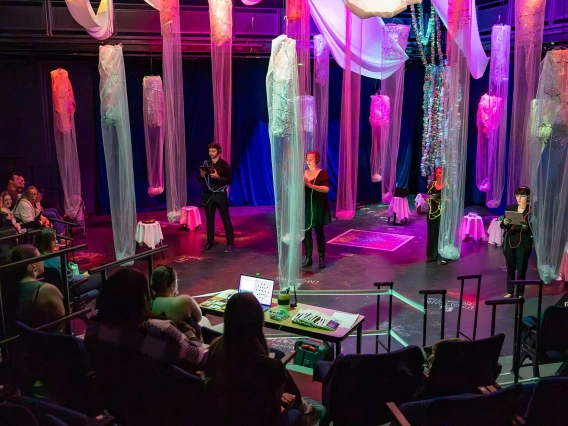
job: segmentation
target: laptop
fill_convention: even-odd
[[[251,293],[255,296],[262,307],[263,311],[270,309],[272,302],[272,298],[274,286],[274,280],[244,275],[241,275],[238,291],[240,293]]]

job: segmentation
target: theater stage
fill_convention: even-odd
[[[478,338],[490,335],[491,309],[485,306],[484,300],[501,297],[506,293],[503,249],[483,242],[464,242],[462,246],[462,259],[445,265],[426,262],[426,215],[420,215],[412,208],[408,223],[399,227],[387,224],[387,205],[366,205],[357,210],[355,217],[349,221],[335,220],[325,228],[327,245],[326,260],[327,267],[319,270],[315,258],[312,267],[303,269],[298,285],[302,289],[340,289],[344,290],[373,289],[373,283],[393,281],[395,290],[421,306],[424,298],[417,292],[422,289],[447,289],[445,337],[455,337],[459,297],[459,275],[483,274],[479,311]],[[270,207],[231,207],[231,215],[235,231],[235,250],[231,254],[224,253],[225,242],[221,219],[217,216],[215,226],[215,247],[210,251],[202,253],[201,248],[205,242],[205,222],[199,229],[187,233],[178,231],[178,225],[167,224],[165,211],[138,213],[138,220],[153,218],[161,222],[165,242],[169,247],[163,261],[159,254],[154,256],[155,265],[166,262],[178,271],[180,291],[193,296],[238,287],[239,275],[260,273],[262,277],[278,279],[274,208]],[[78,261],[82,269],[94,266],[103,261],[114,260],[110,216],[90,216],[87,220],[89,231],[87,240],[88,252],[80,254]],[[353,296],[302,296],[301,302],[364,315],[366,319],[363,330],[375,329],[376,296]],[[394,298],[392,327],[407,343],[422,345],[422,316],[420,311]],[[501,305],[498,309],[496,331],[505,333],[507,337],[503,349],[503,355],[512,354],[513,308]],[[439,295],[428,299],[428,344],[432,343],[440,336],[441,302]],[[471,336],[474,311],[476,280],[466,287],[462,315],[462,331]],[[544,307],[554,303],[567,290],[562,282],[554,282],[545,287]],[[494,215],[482,208],[474,207],[465,210],[478,212],[483,217],[486,230]],[[536,289],[528,289],[526,307],[536,312]],[[374,353],[374,337],[364,337],[363,342],[363,353]],[[533,252],[526,279],[537,279],[536,260]],[[355,338],[348,338],[343,346],[344,353],[355,353]],[[381,316],[381,328],[385,328],[388,299],[383,297]],[[290,339],[282,338],[271,342],[285,349],[294,343]],[[135,267],[146,272],[146,262],[137,261]],[[401,348],[400,343],[393,340],[393,348]],[[201,218],[206,220],[202,207]],[[77,237],[77,243],[81,243],[83,238]]]

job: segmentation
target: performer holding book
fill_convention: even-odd
[[[505,217],[500,226],[504,231],[503,247],[506,260],[507,272],[507,293],[504,297],[508,298],[512,297],[514,288],[510,281],[516,280],[525,280],[529,259],[532,252],[532,231],[529,224],[528,218],[529,214],[532,210],[529,206],[530,196],[530,188],[522,186],[515,191],[515,197],[518,204],[508,205],[505,213]],[[524,287],[520,287],[520,295],[524,294]]]
[[[224,252],[231,253],[234,245],[234,234],[229,212],[228,188],[231,183],[231,168],[228,162],[220,158],[222,151],[221,147],[217,142],[213,142],[208,145],[210,159],[205,161],[200,168],[200,172],[198,178],[203,184],[204,191],[202,196],[205,207],[207,235],[207,241],[202,250],[206,251],[212,249],[214,240],[214,232],[215,210],[219,209],[219,214],[223,223],[227,241],[227,246]]]

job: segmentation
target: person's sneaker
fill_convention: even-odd
[[[233,249],[233,245],[232,244],[228,244],[225,250],[225,253],[232,253]]]
[[[507,294],[502,297],[506,298],[511,298],[512,296],[512,294],[507,293]]]
[[[213,245],[213,243],[209,243],[209,241],[202,249],[202,251],[208,251],[212,249]]]

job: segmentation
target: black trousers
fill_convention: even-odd
[[[517,248],[514,243],[513,245],[512,249],[508,239],[504,242],[505,248],[505,254],[507,270],[507,293],[513,294],[514,287],[509,281],[516,280],[525,280],[528,263],[532,250],[532,240],[530,237],[522,236]],[[524,294],[524,287],[520,287],[520,295]]]
[[[207,237],[207,243],[213,243],[214,239],[214,233],[215,211],[218,210],[225,230],[227,242],[228,245],[234,245],[234,234],[229,212],[229,202],[227,193],[224,190],[223,192],[211,193],[203,193],[202,196],[205,206]]]
[[[440,215],[436,219],[432,219],[427,218],[427,245],[426,252],[428,260],[438,260],[438,243],[440,224]]]
[[[313,246],[313,242],[312,229],[314,229],[316,234],[316,240],[318,251],[319,256],[325,256],[325,246],[324,225],[320,226],[311,228],[305,231],[304,244],[305,252],[307,257],[312,256]]]

